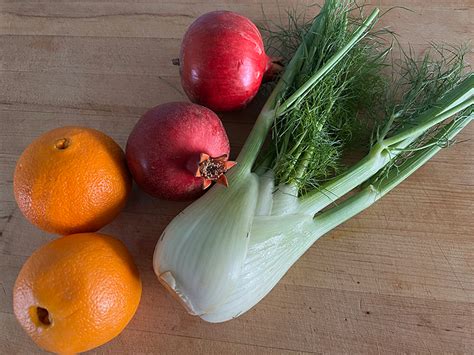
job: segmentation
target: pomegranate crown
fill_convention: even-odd
[[[205,153],[201,153],[199,162],[197,170],[195,174],[196,177],[203,177],[203,189],[207,189],[212,183],[214,181],[228,187],[228,182],[227,178],[224,174],[231,168],[237,164],[237,162],[228,160],[228,155],[224,154],[218,157],[212,157]]]

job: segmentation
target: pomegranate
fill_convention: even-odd
[[[281,69],[278,60],[273,61],[265,52],[261,35],[258,29],[249,19],[236,13],[228,11],[214,11],[203,15],[194,21],[188,29],[182,41],[179,62],[182,87],[191,101],[205,106],[215,111],[229,111],[242,108],[251,101],[258,91],[264,76],[271,76]]]
[[[155,197],[172,200],[189,200],[199,197],[214,180],[227,186],[227,180],[224,173],[236,163],[228,161],[230,148],[228,138],[224,128],[218,116],[210,110],[200,105],[182,102],[173,102],[157,106],[145,113],[135,126],[128,139],[126,150],[126,157],[129,168],[137,184],[146,192]]]

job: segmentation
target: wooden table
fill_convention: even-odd
[[[269,295],[251,311],[237,319],[223,324],[209,324],[187,314],[162,288],[153,274],[151,261],[154,245],[163,228],[186,204],[160,201],[149,197],[135,188],[126,209],[104,232],[117,236],[126,243],[140,268],[144,287],[141,305],[135,317],[120,336],[94,351],[98,353],[238,353],[343,352],[372,353],[413,352],[420,353],[474,353],[474,154],[474,139],[442,152],[382,201],[321,239],[303,256]],[[178,71],[169,61],[178,53],[181,38],[188,25],[200,14],[215,9],[235,10],[258,22],[263,19],[262,8],[268,18],[278,20],[279,12],[297,3],[283,0],[240,1],[222,0],[218,2],[194,0],[181,1],[18,1],[0,0],[0,286],[0,353],[11,354],[40,352],[18,325],[12,311],[12,287],[21,266],[33,251],[54,237],[33,227],[24,219],[16,206],[12,191],[12,177],[17,157],[32,140],[45,131],[64,125],[83,125],[103,130],[123,146],[134,124],[145,110],[159,103],[186,99],[179,84]],[[393,6],[407,6],[416,12],[394,9],[381,21],[400,33],[402,43],[411,42],[416,50],[422,49],[429,40],[455,42],[467,41],[473,37],[474,4],[472,0],[433,1],[381,0],[376,2],[383,11]],[[240,149],[255,119],[255,111],[250,109],[243,113],[226,115],[223,119],[231,140],[234,154]],[[459,139],[473,138],[474,128],[472,124]]]

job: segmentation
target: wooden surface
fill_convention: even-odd
[[[322,238],[302,257],[267,297],[253,309],[236,320],[222,324],[209,324],[188,315],[162,288],[153,274],[151,261],[154,245],[163,228],[186,205],[152,199],[135,188],[124,212],[103,231],[121,238],[132,252],[141,272],[144,288],[141,305],[135,317],[119,337],[94,351],[98,353],[288,353],[292,352],[421,353],[474,353],[474,141],[470,140],[444,151],[376,205]],[[54,237],[31,226],[22,216],[15,204],[12,189],[12,176],[16,160],[26,146],[41,133],[62,125],[83,125],[103,130],[123,146],[134,124],[147,108],[172,100],[184,100],[176,69],[169,60],[177,55],[182,35],[189,24],[200,14],[215,9],[235,10],[258,22],[263,20],[262,8],[268,18],[278,20],[279,11],[297,3],[283,0],[241,1],[221,0],[217,2],[195,0],[179,1],[28,1],[0,0],[0,286],[0,353],[11,354],[40,352],[22,330],[12,314],[12,287],[20,267],[34,250]],[[470,0],[441,1],[382,0],[377,2],[383,11],[393,6],[406,6],[416,12],[394,9],[381,21],[400,33],[402,43],[411,42],[418,51],[430,40],[460,43],[473,38],[474,1]],[[255,119],[255,110],[250,109],[241,113],[225,115],[223,119],[231,140],[234,155],[238,152]],[[472,124],[462,135],[462,139],[473,138],[474,128]]]

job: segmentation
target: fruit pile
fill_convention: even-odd
[[[24,264],[15,283],[13,297],[14,313],[23,328],[40,347],[56,353],[75,353],[89,350],[108,342],[120,333],[132,318],[139,305],[142,287],[139,274],[131,256],[122,242],[115,238],[96,232],[114,219],[124,207],[131,189],[132,179],[146,192],[156,197],[172,200],[188,200],[198,198],[214,181],[227,186],[226,171],[236,164],[229,160],[230,148],[228,138],[220,119],[211,109],[218,111],[241,109],[256,95],[264,77],[269,77],[277,71],[279,65],[265,54],[260,33],[251,21],[235,13],[224,11],[216,11],[201,16],[189,28],[182,42],[179,64],[183,88],[193,103],[177,102],[162,104],[145,113],[135,126],[128,139],[126,153],[108,136],[94,129],[82,127],[61,127],[45,133],[29,145],[18,160],[14,176],[14,195],[20,210],[28,220],[42,230],[62,236],[38,249]]]

